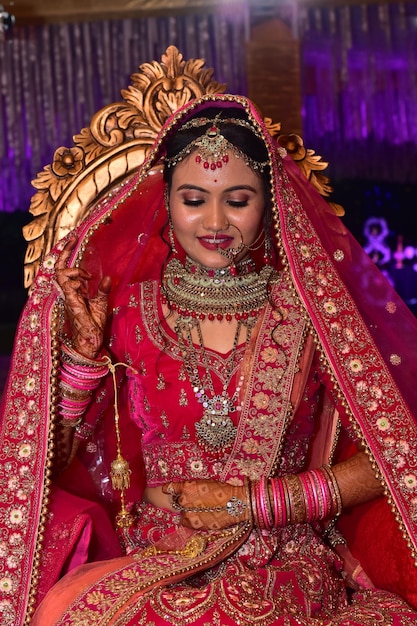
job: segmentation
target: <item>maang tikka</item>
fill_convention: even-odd
[[[204,169],[214,170],[222,167],[229,162],[229,152],[253,169],[257,171],[263,171],[264,168],[269,165],[268,161],[263,162],[259,162],[251,158],[236,146],[226,139],[219,128],[219,123],[228,124],[241,126],[249,129],[256,135],[256,129],[247,121],[234,118],[210,120],[206,118],[195,118],[183,125],[179,132],[191,128],[210,125],[204,134],[192,141],[176,155],[170,158],[165,158],[165,165],[172,168],[189,155],[194,150],[198,151],[195,157],[196,162],[203,165]]]

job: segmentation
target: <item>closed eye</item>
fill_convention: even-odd
[[[205,200],[201,199],[194,199],[196,200],[188,199],[184,199],[183,202],[184,205],[188,206],[197,207],[203,204]]]
[[[248,204],[248,200],[240,200],[242,201],[234,200],[230,200],[230,198],[227,202],[229,206],[233,207],[234,208],[242,208],[247,206]]]

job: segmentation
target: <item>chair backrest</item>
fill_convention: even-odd
[[[131,76],[131,86],[121,91],[122,101],[110,104],[100,110],[94,115],[88,128],[83,128],[79,134],[74,136],[74,145],[70,147],[60,147],[55,151],[52,164],[46,166],[32,183],[37,190],[32,198],[29,211],[35,218],[22,229],[28,243],[25,259],[24,286],[30,288],[43,259],[55,243],[81,222],[101,197],[133,174],[144,160],[158,133],[169,116],[188,101],[207,93],[225,93],[225,86],[213,80],[213,70],[205,68],[204,59],[193,59],[186,61],[176,47],[170,46],[162,56],[160,62],[154,61],[140,65],[138,71]],[[295,135],[279,135],[280,125],[266,119],[270,132],[278,136],[279,142],[286,148],[305,174],[324,196],[331,191],[327,178],[318,173],[328,166],[311,150],[306,150],[300,137]]]

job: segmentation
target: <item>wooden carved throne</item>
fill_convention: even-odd
[[[54,244],[82,221],[100,198],[134,173],[144,160],[158,133],[167,118],[188,101],[207,93],[224,93],[227,87],[213,80],[213,70],[205,68],[204,59],[184,60],[182,55],[176,47],[170,45],[160,60],[140,65],[138,71],[131,76],[131,85],[121,91],[122,101],[106,105],[94,115],[89,126],[73,137],[74,143],[72,147],[60,147],[55,151],[52,164],[46,166],[32,183],[37,190],[32,198],[29,211],[35,218],[23,228],[24,237],[28,243],[25,259],[24,286],[30,289],[42,261]],[[323,196],[328,196],[332,190],[327,177],[320,173],[329,165],[311,150],[306,149],[300,136],[280,134],[280,125],[265,117],[269,130],[287,150],[307,177]],[[343,208],[332,204],[337,214],[343,214]]]

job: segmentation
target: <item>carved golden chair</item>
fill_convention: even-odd
[[[35,218],[23,228],[24,237],[28,243],[25,259],[24,286],[30,288],[42,260],[55,243],[82,221],[100,197],[134,173],[143,161],[166,119],[189,100],[207,93],[225,93],[225,86],[213,80],[213,70],[204,67],[205,63],[202,59],[185,60],[176,47],[170,46],[160,60],[140,65],[138,72],[131,76],[132,84],[121,92],[122,101],[107,105],[93,116],[90,126],[74,136],[74,144],[71,148],[61,147],[55,151],[52,164],[45,167],[32,183],[37,190],[32,199],[29,211]],[[270,119],[265,119],[270,131],[288,151],[306,176],[323,196],[328,196],[332,190],[327,177],[319,173],[329,165],[311,150],[304,147],[302,139],[297,135],[280,135],[280,124],[273,124]],[[343,208],[331,203],[338,214],[343,214]]]

